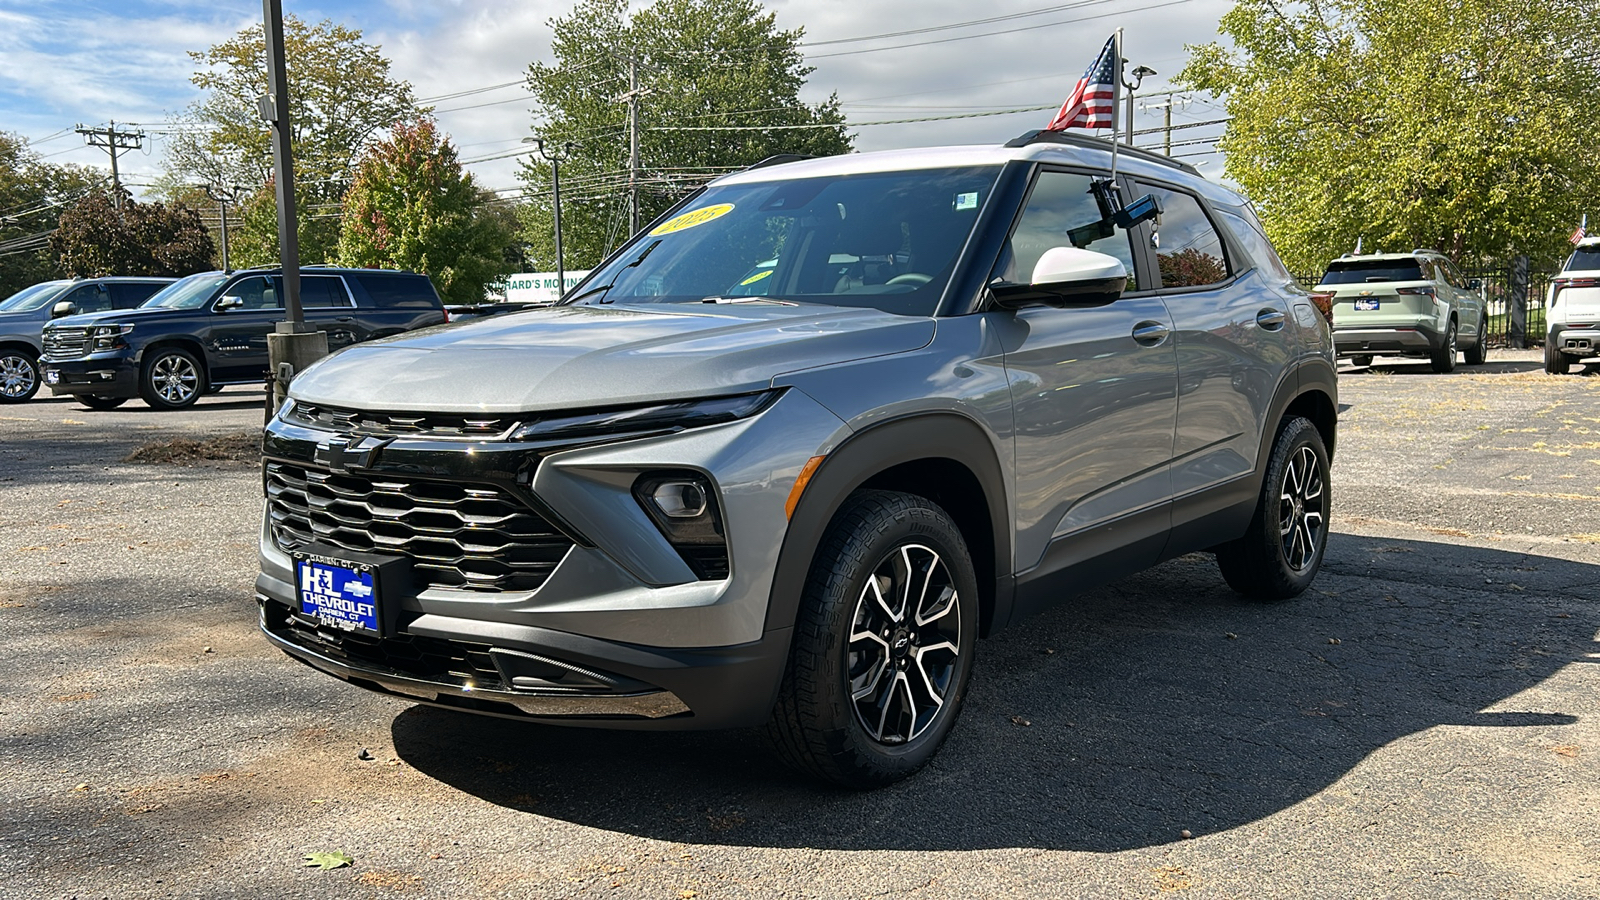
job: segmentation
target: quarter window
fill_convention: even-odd
[[[1182,288],[1212,285],[1227,280],[1230,270],[1221,237],[1196,199],[1191,195],[1153,186],[1148,188],[1161,202],[1163,211],[1152,240],[1162,288]]]
[[[1068,232],[1099,221],[1102,217],[1098,205],[1090,190],[1091,176],[1062,172],[1046,171],[1039,174],[1022,215],[1009,241],[1000,268],[999,276],[1005,281],[1018,284],[1029,283],[1035,266],[1046,251],[1056,247],[1073,246]],[[1120,229],[1110,236],[1089,243],[1083,248],[1109,255],[1123,262],[1128,272],[1127,292],[1139,290],[1132,257],[1130,237]]]

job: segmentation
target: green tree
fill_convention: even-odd
[[[500,280],[511,271],[504,251],[511,239],[502,217],[485,213],[484,202],[493,198],[477,187],[472,176],[463,170],[454,147],[429,118],[394,124],[388,138],[374,143],[359,162],[353,184],[345,198],[343,226],[338,255],[343,265],[407,269],[428,274],[446,303],[466,304],[483,302],[486,285]]]
[[[235,210],[230,210],[230,264],[236,268],[279,264],[281,259],[279,239],[275,183],[270,181],[243,198]],[[319,192],[314,193],[296,183],[296,198],[300,259],[304,265],[337,263],[340,233],[342,200],[328,199]]]
[[[390,64],[378,45],[365,42],[360,31],[326,21],[313,26],[286,14],[284,24],[297,194],[301,204],[302,259],[307,263],[329,262],[339,240],[338,202],[348,188],[352,167],[364,147],[394,121],[416,114],[411,85],[390,76]],[[174,136],[166,163],[173,180],[191,183],[268,184],[273,176],[269,129],[259,116],[257,98],[268,92],[263,28],[255,24],[202,53],[189,54],[201,68],[190,80],[207,94],[188,109],[189,126]],[[275,219],[270,231],[240,235],[246,249],[276,237]]]
[[[94,277],[110,275],[137,275],[179,277],[210,269],[215,248],[209,233],[193,208],[156,202],[137,203],[123,190],[120,210],[109,191],[95,191],[77,202],[61,216],[58,228],[51,237],[51,250],[57,256],[60,273],[68,277]]]
[[[20,136],[0,132],[0,300],[31,284],[58,277],[55,258],[49,250],[49,235],[72,200],[86,193],[100,179],[90,169],[74,166],[58,166],[42,162]]]
[[[640,91],[640,223],[647,222],[692,188],[715,176],[781,153],[830,155],[848,152],[852,144],[836,97],[811,107],[797,96],[813,68],[806,66],[799,45],[803,30],[778,30],[774,16],[754,0],[663,0],[629,16],[627,0],[580,0],[569,15],[551,20],[555,63],[531,65],[528,86],[550,117],[535,130],[553,147],[571,141],[575,152],[562,166],[563,236],[568,269],[590,267],[627,237],[629,184],[627,104],[616,100],[636,83]],[[520,210],[532,265],[541,270],[555,269],[550,164],[534,155],[524,164],[522,174],[528,201]],[[714,127],[725,130],[673,130],[687,127]]]
[[[1220,146],[1227,154],[1226,172],[1254,199],[1285,262],[1301,272],[1315,270],[1362,239],[1366,251],[1435,248],[1457,259],[1491,259],[1521,252],[1549,261],[1562,251],[1563,239],[1600,194],[1600,144],[1593,135],[1600,113],[1599,19],[1590,0],[1470,0],[1431,4],[1413,0],[1316,0],[1288,5],[1270,0],[1241,0],[1220,22],[1232,48],[1216,43],[1195,47],[1180,80],[1224,97],[1231,120]]]

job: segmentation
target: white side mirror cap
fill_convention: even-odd
[[[1046,251],[1036,263],[1031,278],[1031,285],[1041,285],[1126,278],[1127,272],[1125,265],[1115,257],[1094,251],[1072,247],[1055,247]]]

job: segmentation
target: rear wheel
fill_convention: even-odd
[[[1571,364],[1569,358],[1557,348],[1554,338],[1547,335],[1544,346],[1544,367],[1547,374],[1565,375],[1569,373]]]
[[[31,399],[39,390],[40,382],[37,358],[30,353],[20,349],[0,349],[0,403],[20,403]]]
[[[1242,595],[1261,600],[1283,600],[1299,595],[1311,584],[1320,567],[1326,546],[1330,502],[1328,457],[1319,430],[1307,419],[1295,416],[1282,425],[1274,443],[1258,505],[1245,536],[1216,548],[1216,559],[1227,584]]]
[[[79,394],[73,396],[77,402],[90,409],[103,411],[117,408],[126,403],[129,398],[121,397],[112,397],[89,394]]]
[[[1476,342],[1473,346],[1464,351],[1464,361],[1470,365],[1481,365],[1486,362],[1488,353],[1487,340],[1487,330],[1486,323],[1480,318],[1480,323],[1477,331]]]
[[[924,498],[902,493],[863,490],[849,499],[832,522],[812,563],[792,641],[791,654],[767,734],[778,753],[790,765],[828,781],[854,788],[879,787],[913,774],[933,756],[953,726],[964,697],[977,635],[978,597],[973,563],[958,528],[942,509]]]
[[[205,390],[205,378],[199,360],[189,352],[175,347],[164,347],[150,353],[142,368],[139,387],[141,396],[149,406],[156,409],[173,410],[191,406]]]
[[[1457,343],[1457,322],[1452,319],[1449,324],[1443,345],[1439,349],[1430,354],[1432,369],[1435,373],[1445,374],[1453,371],[1456,365],[1458,348]]]

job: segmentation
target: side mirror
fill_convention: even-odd
[[[1483,284],[1481,279],[1473,278],[1468,281],[1467,286],[1469,290],[1480,291],[1482,290]]]
[[[71,301],[63,300],[58,302],[53,306],[51,316],[52,319],[74,315],[78,313],[78,308]]]
[[[229,310],[241,308],[244,302],[242,298],[235,296],[225,296],[216,301],[214,308],[215,312],[225,312]]]
[[[1128,277],[1126,267],[1120,260],[1106,254],[1074,247],[1055,247],[1045,252],[1036,264],[1029,284],[995,283],[990,289],[995,307],[1015,309],[1036,305],[1056,306],[1101,305],[1117,300],[1125,289]]]

